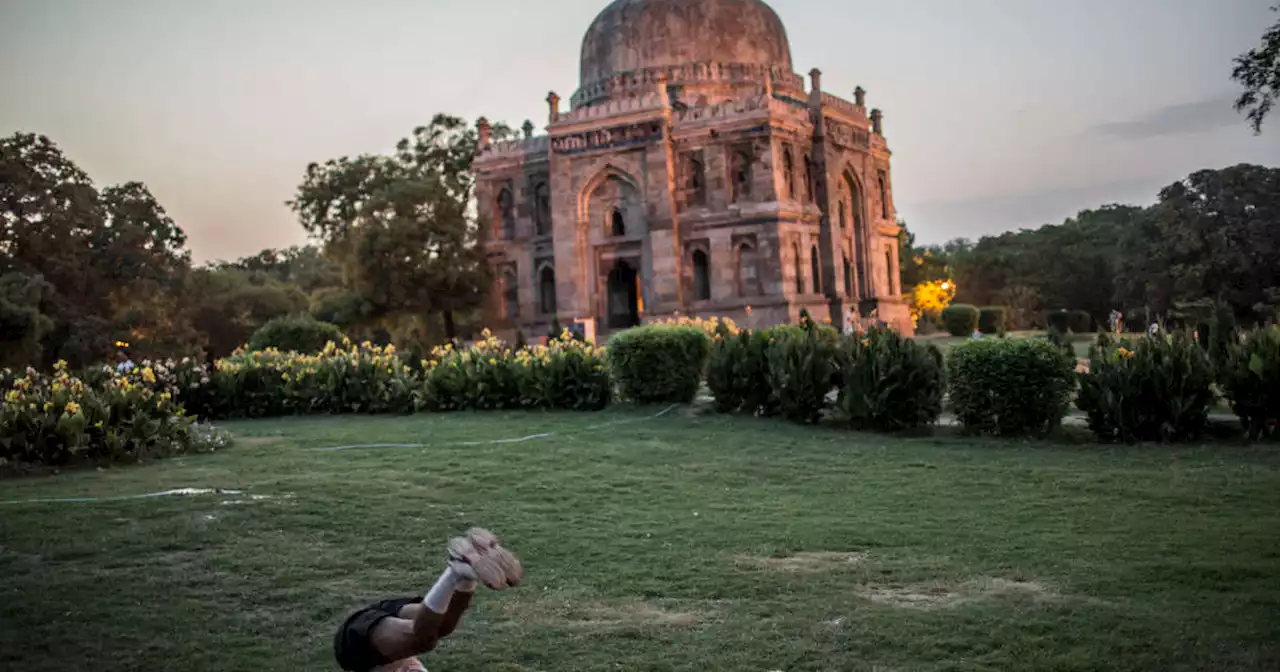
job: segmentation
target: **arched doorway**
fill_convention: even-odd
[[[617,259],[607,277],[607,326],[612,329],[621,329],[639,325],[639,301],[637,279],[637,271],[626,261]]]

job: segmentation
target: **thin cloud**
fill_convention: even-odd
[[[1210,99],[1161,107],[1139,119],[1120,122],[1111,122],[1098,125],[1091,129],[1092,134],[1118,139],[1133,140],[1203,132],[1229,125],[1243,123],[1232,107],[1233,96],[1217,96]]]

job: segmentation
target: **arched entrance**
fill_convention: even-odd
[[[621,329],[639,325],[639,301],[637,275],[636,269],[624,260],[616,260],[607,278],[607,326],[612,329]]]

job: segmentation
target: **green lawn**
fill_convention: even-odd
[[[92,670],[268,671],[333,669],[330,637],[347,611],[368,600],[425,590],[436,577],[445,538],[475,523],[490,526],[526,559],[528,582],[516,592],[480,595],[458,633],[425,661],[434,672],[609,670],[1280,670],[1280,456],[1274,447],[1108,448],[930,438],[889,438],[755,420],[618,410],[599,415],[507,414],[267,421],[232,425],[242,441],[228,452],[108,470],[0,482],[0,499],[124,495],[186,487],[242,489],[243,493],[104,502],[0,504],[0,669],[26,672]],[[430,447],[317,452],[310,448],[367,442],[427,442]],[[516,443],[457,445],[545,433],[553,436]]]

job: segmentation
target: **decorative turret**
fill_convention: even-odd
[[[484,117],[480,117],[476,123],[478,135],[478,148],[482,151],[489,148],[491,141],[491,127],[489,121]]]
[[[560,97],[553,91],[548,94],[547,101],[549,108],[549,123],[554,123],[558,121],[559,115]]]
[[[525,139],[529,139],[532,138],[534,127],[532,121],[526,119],[522,125],[522,129]]]
[[[854,92],[854,96],[855,104],[860,107],[865,106],[866,98],[866,91],[859,85]]]
[[[883,136],[883,112],[879,109],[873,109],[870,115],[870,118],[872,122],[872,130],[877,135]]]

